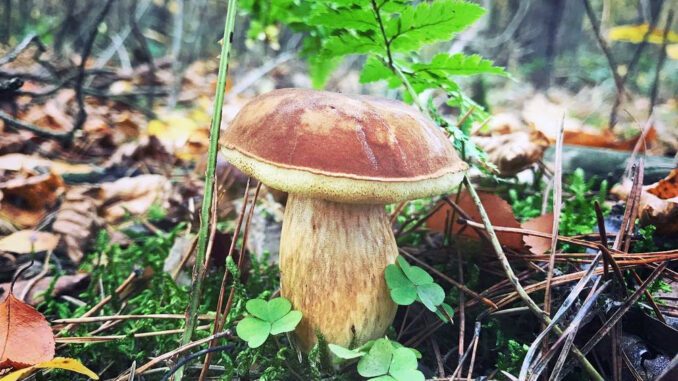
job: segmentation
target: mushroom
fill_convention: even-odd
[[[391,299],[384,277],[385,267],[394,262],[399,252],[384,205],[449,192],[461,181],[467,167],[442,131],[416,109],[397,101],[303,89],[281,89],[256,97],[243,108],[225,131],[223,152],[230,163],[270,187],[289,193],[285,211],[280,246],[281,293],[304,315],[294,334],[302,350],[309,351],[321,333],[328,342],[348,347],[361,344],[384,335],[395,315],[396,306]]]

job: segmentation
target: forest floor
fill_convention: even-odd
[[[445,303],[452,307],[453,324],[447,324],[420,304],[400,307],[389,336],[422,355],[418,366],[428,379],[484,375],[490,379],[517,376],[524,361],[533,365],[558,352],[561,342],[547,341],[544,351],[529,352],[543,324],[527,307],[502,265],[509,264],[526,293],[542,308],[545,289],[552,293],[551,315],[576,298],[577,302],[559,321],[577,347],[590,350],[594,366],[606,373],[618,366],[652,380],[667,369],[676,352],[678,320],[678,173],[675,158],[678,147],[678,105],[674,100],[656,106],[653,118],[648,119],[649,100],[639,96],[625,104],[616,129],[606,129],[611,96],[603,87],[588,87],[576,94],[557,88],[541,91],[515,81],[490,90],[491,120],[473,127],[473,141],[486,151],[493,170],[474,169],[470,174],[502,246],[503,262],[489,243],[486,228],[468,190],[435,199],[417,200],[388,208],[402,257],[428,272],[445,291]],[[186,357],[201,347],[177,352],[191,293],[192,272],[217,71],[215,62],[195,61],[185,71],[175,109],[165,105],[173,81],[169,62],[158,61],[156,68],[140,67],[130,71],[91,68],[82,88],[74,89],[69,81],[77,72],[64,66],[45,71],[45,63],[35,61],[30,47],[2,66],[0,97],[0,298],[8,312],[8,294],[33,307],[49,321],[56,345],[56,356],[76,358],[104,379],[160,378],[185,358],[190,379],[197,379],[203,359]],[[236,336],[234,327],[245,316],[247,299],[276,297],[279,289],[277,261],[284,199],[262,186],[257,195],[247,178],[220,157],[217,166],[216,228],[200,308],[200,321],[194,341],[211,336],[224,273],[232,300],[225,311],[227,334],[211,361],[210,377],[217,379],[357,379],[355,366],[325,367],[317,353],[300,361],[285,337],[255,349]],[[275,88],[310,86],[297,61],[291,58],[265,70],[240,68],[229,79],[224,106],[224,128],[251,97]],[[349,72],[333,90],[356,92]],[[69,373],[54,371],[41,379],[73,379]],[[551,259],[555,260],[555,276],[547,283],[546,270]],[[17,321],[0,316],[9,333]],[[555,153],[562,125],[563,155]],[[36,332],[31,337],[38,347],[45,334]],[[563,200],[561,209],[553,211],[554,198]],[[551,243],[556,220],[558,244]],[[22,84],[10,84],[11,77],[22,77]],[[610,355],[610,347],[624,349]],[[235,229],[241,232],[233,245]]]

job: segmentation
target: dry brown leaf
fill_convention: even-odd
[[[519,131],[507,134],[484,137],[473,137],[474,142],[484,149],[488,156],[489,161],[495,165],[499,171],[499,175],[507,177],[513,176],[532,165],[543,157],[544,152],[549,145],[549,141],[547,137],[539,131],[535,130],[530,132],[523,131]]]
[[[3,194],[3,198],[0,201],[0,216],[17,226],[24,227],[35,227],[46,214],[55,204],[64,186],[62,178],[56,174],[51,172],[45,174],[32,176],[23,174],[13,179],[0,183],[0,190]]]
[[[666,235],[674,234],[678,233],[678,169],[674,169],[665,179],[661,179],[656,183],[642,187],[638,215],[641,225],[653,224],[656,228],[658,233]],[[625,180],[624,182],[615,186],[610,192],[625,200],[628,196],[632,185],[629,180]]]
[[[0,170],[4,170],[19,171],[28,169],[29,170],[34,170],[39,167],[46,168],[59,175],[63,175],[65,173],[76,173],[81,174],[93,172],[94,168],[87,164],[74,164],[57,160],[50,160],[35,156],[31,156],[17,153],[0,156]]]
[[[574,131],[564,131],[564,135],[563,140],[565,144],[575,145],[631,151],[633,150],[640,136],[627,140],[619,139],[613,132],[608,129],[589,129],[591,128]],[[646,135],[646,141],[649,144],[656,140],[656,132],[654,128],[651,128]]]
[[[54,283],[54,277],[50,276],[41,279],[34,283],[24,299],[30,305],[35,306],[44,301],[45,292],[54,284],[51,293],[51,297],[57,297],[61,295],[72,295],[86,288],[90,280],[90,274],[80,273],[78,274],[60,276]],[[31,280],[22,280],[15,282],[14,289],[18,295],[24,295],[26,287],[30,285]],[[11,284],[8,282],[0,284],[0,296],[4,296],[9,290]]]
[[[22,230],[0,239],[0,251],[11,252],[21,254],[28,254],[34,252],[51,251],[55,249],[59,242],[59,236],[51,233],[28,230]]]
[[[51,360],[55,353],[55,340],[51,329],[45,317],[32,307],[16,298],[10,293],[0,305],[0,369],[10,367],[17,368],[24,368],[42,362]]]
[[[135,177],[123,178],[114,182],[101,184],[100,189],[101,189],[100,196],[104,203],[102,214],[107,221],[112,223],[118,221],[128,214],[137,215],[145,213],[153,204],[158,204],[165,207],[171,191],[171,185],[169,180],[163,176],[159,175],[142,175]]]
[[[516,228],[520,228],[520,225],[516,219],[510,205],[500,197],[494,194],[485,192],[477,192],[492,224],[496,226]],[[455,212],[449,205],[445,204],[427,220],[427,226],[431,229],[440,232],[444,232],[445,227],[445,223],[448,213],[451,215]],[[480,215],[473,201],[468,192],[462,192],[458,204],[469,216],[473,220],[480,223],[481,221]],[[517,250],[521,250],[523,246],[521,235],[517,234],[501,232],[497,232],[498,239],[504,245]],[[467,227],[462,231],[464,236],[475,238],[479,238],[478,233],[472,227]],[[456,221],[454,221],[453,232],[458,232],[462,226]],[[454,201],[454,197],[450,196],[449,199]]]
[[[541,216],[526,221],[521,224],[522,228],[549,234],[552,234],[554,216],[553,213],[548,213]],[[528,245],[532,254],[539,255],[543,254],[550,250],[552,241],[550,238],[546,238],[529,235],[523,235],[523,241],[527,247]]]
[[[52,229],[54,233],[60,234],[65,244],[68,256],[74,264],[78,264],[83,258],[85,251],[94,235],[96,229],[100,224],[97,209],[97,201],[87,193],[91,188],[82,186],[84,187],[75,187],[67,191],[56,215]]]

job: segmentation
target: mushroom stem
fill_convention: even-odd
[[[394,236],[383,205],[377,204],[355,204],[339,203],[290,194],[286,204],[280,248],[281,290],[283,296],[289,299],[295,308],[303,313],[303,318],[296,330],[297,341],[304,351],[309,351],[317,340],[316,333],[322,334],[328,342],[348,347],[357,346],[384,335],[395,315],[396,307],[390,297],[384,276],[386,266],[394,262],[398,253]]]

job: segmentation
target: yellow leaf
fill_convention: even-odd
[[[636,25],[626,25],[614,27],[609,30],[608,35],[610,40],[615,41],[630,42],[636,44],[641,43],[649,28],[649,24],[640,24]],[[663,44],[663,30],[654,28],[648,38],[648,43],[659,44]],[[678,34],[669,30],[667,37],[668,42],[678,42]]]
[[[678,44],[671,44],[673,45],[668,45],[666,48],[666,52],[668,57],[675,60],[678,60]]]
[[[78,360],[70,358],[57,357],[49,361],[40,363],[33,366],[15,371],[1,378],[0,381],[18,381],[33,373],[39,369],[62,369],[67,370],[85,375],[92,379],[97,380],[99,379],[98,375],[86,367]]]

